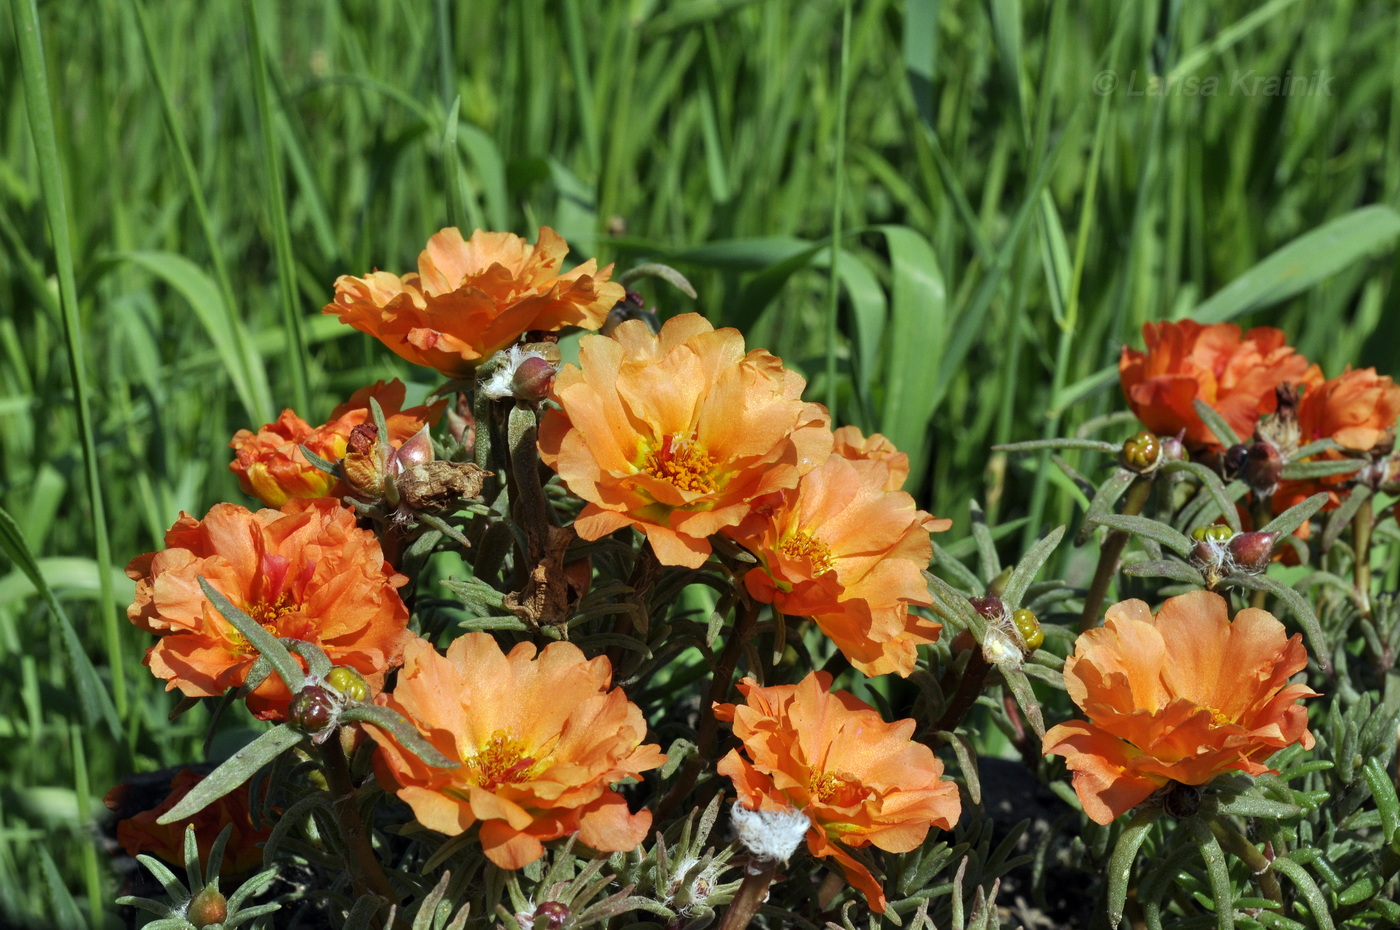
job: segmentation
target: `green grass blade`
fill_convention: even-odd
[[[55,252],[66,355],[74,394],[97,562],[103,567],[113,563],[90,402],[93,392],[85,373],[86,360],[80,316],[62,165],[53,119],[45,60],[39,29],[37,8],[34,0],[11,0],[11,9],[17,35],[26,108],[36,153],[46,214]],[[98,575],[103,591],[99,608],[112,677],[116,714],[125,715],[127,703],[124,654],[110,580],[105,570]]]

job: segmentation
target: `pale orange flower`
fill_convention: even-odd
[[[188,818],[165,825],[157,824],[157,819],[172,808],[207,776],[191,769],[182,769],[169,781],[169,794],[153,808],[139,811],[117,822],[116,840],[128,855],[152,854],[177,867],[185,866],[184,838],[187,826],[194,826],[200,862],[207,866],[213,845],[226,824],[233,827],[221,861],[220,873],[225,876],[237,876],[250,873],[262,864],[262,849],[258,846],[269,838],[272,827],[255,828],[251,822],[249,785],[245,784],[211,803]],[[121,784],[107,793],[103,803],[111,810],[121,812],[137,799],[140,791],[134,784]]]
[[[1299,634],[1288,637],[1282,624],[1263,609],[1243,609],[1231,623],[1225,598],[1210,592],[1198,591],[1167,599],[1154,618],[1145,602],[1130,599],[1108,608],[1105,625],[1082,633],[1063,671],[1068,694],[1090,719],[1057,725],[1044,735],[1043,754],[1063,756],[1073,773],[1073,786],[1091,820],[1105,825],[1171,782],[1199,786],[1230,770],[1255,775],[1272,771],[1264,762],[1277,751],[1296,742],[1310,750],[1314,744],[1306,708],[1294,702],[1318,694],[1302,684],[1288,684],[1288,678],[1306,667],[1307,655]]]
[[[480,822],[480,841],[487,857],[500,868],[520,869],[542,856],[544,842],[577,833],[580,842],[600,852],[631,851],[645,838],[653,817],[646,809],[632,815],[625,800],[609,786],[660,766],[666,759],[655,744],[643,744],[647,728],[641,712],[620,688],[610,689],[611,667],[606,656],[588,660],[575,645],[553,642],[537,654],[534,644],[518,643],[507,655],[489,634],[476,632],[454,640],[443,657],[422,639],[409,644],[394,691],[378,700],[407,718],[439,752],[462,765],[455,769],[433,768],[399,745],[392,735],[371,725],[367,729],[380,746],[374,762],[380,780],[410,806],[421,824],[446,835],[459,835]]]
[[[540,427],[541,458],[559,473],[573,494],[588,502],[574,524],[580,538],[592,540],[631,525],[644,532],[662,564],[700,567],[711,552],[710,536],[747,518],[757,497],[795,486],[800,476],[820,464],[830,453],[833,439],[824,407],[799,400],[805,381],[764,350],[744,351],[743,337],[733,328],[715,330],[702,316],[687,314],[668,320],[658,336],[642,321],[623,322],[610,337],[587,336],[580,342],[580,367],[565,365],[555,378],[554,395],[562,409],[548,411]]]
[[[811,617],[861,672],[871,676],[895,672],[905,677],[913,671],[918,646],[935,642],[942,626],[911,613],[910,606],[933,604],[922,574],[932,555],[930,532],[945,530],[952,524],[919,510],[910,494],[892,488],[902,482],[899,467],[907,474],[907,459],[878,433],[865,440],[853,426],[838,431],[835,451],[821,466],[801,478],[796,488],[761,500],[749,521],[726,533],[758,557],[759,565],[745,573],[745,586],[752,597],[788,615]]]
[[[625,297],[625,288],[610,281],[611,264],[599,271],[593,258],[563,273],[568,244],[550,228],[541,226],[535,246],[512,233],[476,231],[465,242],[457,228],[446,228],[432,236],[418,260],[418,272],[400,276],[376,270],[362,278],[343,276],[337,279],[335,300],[323,309],[358,330],[378,339],[399,356],[452,377],[466,377],[482,359],[512,344],[526,331],[554,331],[570,326],[598,330],[610,310]]]
[[[961,814],[957,785],[942,778],[943,766],[929,747],[911,740],[917,725],[911,718],[887,724],[876,710],[846,692],[831,691],[831,675],[812,671],[797,685],[761,687],[751,678],[738,683],[746,704],[715,704],[716,718],[731,722],[744,751],[733,750],[720,761],[717,771],[733,781],[741,805],[750,810],[793,809],[807,813],[811,823],[806,843],[813,856],[834,858],[849,882],[864,894],[872,909],[882,913],[887,905],[883,890],[870,871],[850,854],[849,849],[873,846],[894,854],[912,851],[923,843],[931,826],[949,831]]]
[[[125,571],[138,584],[127,616],[139,627],[160,637],[144,658],[152,673],[189,697],[216,696],[243,684],[258,653],[204,596],[199,576],[278,637],[298,639],[321,647],[335,665],[349,666],[364,675],[373,690],[381,688],[385,672],[399,663],[409,615],[396,590],[408,581],[385,562],[379,542],[371,531],[357,527],[354,514],[333,499],[291,500],[280,510],[251,511],[233,504],[216,504],[202,521],[184,513],[165,536],[166,549],[134,558]],[[273,673],[248,698],[249,709],[264,719],[284,719],[290,695],[280,677]]]
[[[240,429],[229,443],[237,455],[228,468],[236,474],[243,490],[271,507],[279,507],[291,498],[311,498],[344,495],[348,490],[333,476],[308,463],[299,446],[303,445],[325,460],[336,463],[344,456],[352,429],[371,420],[370,399],[379,402],[393,445],[399,446],[423,429],[437,424],[449,400],[445,398],[431,404],[402,409],[406,387],[397,379],[361,388],[345,403],[335,408],[326,424],[314,428],[290,409],[284,410],[276,422],[264,426],[256,433]]]
[[[1167,437],[1185,429],[1185,444],[1192,449],[1219,448],[1221,443],[1195,413],[1193,401],[1198,398],[1214,408],[1243,441],[1249,439],[1259,418],[1276,410],[1275,388],[1284,383],[1311,384],[1321,380],[1320,372],[1286,343],[1283,331],[1261,326],[1243,334],[1235,324],[1202,325],[1190,320],[1146,324],[1143,328],[1146,353],[1123,347],[1119,365],[1122,389],[1133,412],[1148,429]]]

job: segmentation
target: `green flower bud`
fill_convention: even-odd
[[[1027,649],[1033,651],[1041,646],[1046,638],[1036,616],[1031,610],[1023,608],[1015,611],[1012,616],[1012,620]]]
[[[214,885],[207,885],[192,899],[186,912],[186,919],[196,928],[203,928],[222,923],[227,917],[228,909],[227,900]]]
[[[1141,431],[1124,442],[1121,451],[1120,459],[1124,468],[1139,474],[1147,474],[1155,470],[1163,459],[1164,450],[1161,440],[1154,434],[1148,431]]]
[[[367,682],[361,674],[352,668],[341,666],[336,666],[325,677],[326,684],[352,701],[361,702],[366,700],[370,694]]]

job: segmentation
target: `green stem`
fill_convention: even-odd
[[[694,786],[702,766],[712,759],[718,740],[718,723],[714,711],[714,704],[721,702],[728,696],[731,680],[744,644],[752,635],[760,606],[758,602],[744,597],[732,633],[716,666],[707,698],[702,703],[697,731],[696,752],[685,764],[671,789],[657,807],[656,822],[665,822],[679,807],[680,803]]]
[[[341,834],[350,855],[347,867],[351,870],[352,882],[358,894],[371,893],[397,904],[401,897],[389,881],[373,849],[369,835],[360,816],[355,789],[346,756],[338,738],[332,735],[320,748],[326,778],[334,799],[334,805]]]
[[[745,930],[763,902],[780,865],[779,860],[756,862],[747,869],[740,887],[726,912],[718,930]]]
[[[1220,819],[1211,818],[1209,822],[1210,829],[1226,850],[1244,863],[1257,880],[1262,894],[1269,900],[1277,904],[1282,904],[1281,887],[1273,870],[1271,861],[1231,824]]]
[[[1374,521],[1374,508],[1372,498],[1368,496],[1361,505],[1353,519],[1354,581],[1357,594],[1357,600],[1362,616],[1369,618],[1372,614],[1370,598],[1371,582],[1371,561],[1369,549]]]
[[[968,663],[959,681],[957,690],[949,701],[939,719],[928,731],[930,735],[942,731],[951,732],[959,725],[984,689],[985,681],[991,666],[987,661],[980,647],[974,647]]]
[[[1079,626],[1079,630],[1086,630],[1098,625],[1100,612],[1110,584],[1117,573],[1119,560],[1130,534],[1120,530],[1112,530],[1104,540],[1092,584],[1086,596]],[[1137,515],[1145,507],[1154,479],[1148,475],[1140,475],[1135,479],[1126,492],[1122,513],[1126,515]]]

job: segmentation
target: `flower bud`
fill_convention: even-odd
[[[1278,483],[1283,466],[1282,458],[1277,448],[1270,443],[1257,442],[1248,447],[1246,459],[1240,473],[1241,478],[1254,490],[1262,494],[1271,494]]]
[[[1229,540],[1229,553],[1238,569],[1251,574],[1259,574],[1266,570],[1272,558],[1275,543],[1280,535],[1276,530],[1269,532],[1251,532],[1238,534]]]
[[[339,692],[351,701],[362,702],[368,698],[369,690],[367,682],[359,672],[352,668],[344,666],[335,666],[327,675],[325,679],[327,685]]]
[[[549,395],[557,369],[542,357],[532,356],[524,359],[515,369],[512,381],[512,392],[517,398],[534,402],[542,401]]]
[[[391,455],[395,471],[425,463],[434,460],[434,453],[431,437],[426,426],[405,442]]]
[[[985,597],[977,597],[969,598],[969,602],[980,615],[989,620],[1000,620],[1004,614],[1005,606],[1001,599],[993,594]]]
[[[542,917],[547,918],[547,930],[562,930],[570,914],[570,908],[562,902],[554,901],[547,901],[540,904],[535,910],[534,915],[537,920]]]
[[[1184,444],[1185,429],[1170,437],[1161,437],[1163,452],[1164,461],[1182,461],[1189,460],[1189,454]]]
[[[1184,819],[1194,816],[1201,808],[1202,792],[1200,787],[1173,781],[1166,788],[1162,797],[1163,810],[1170,816],[1177,819]]]
[[[1120,460],[1124,468],[1139,474],[1146,474],[1155,470],[1163,460],[1164,454],[1163,444],[1156,435],[1148,431],[1141,431],[1124,442],[1121,451]]]
[[[1221,524],[1211,524],[1196,527],[1191,534],[1192,538],[1198,541],[1204,541],[1223,542],[1231,538],[1234,534],[1233,530],[1227,525]]]
[[[1227,479],[1232,479],[1239,476],[1245,465],[1248,457],[1248,447],[1243,444],[1234,444],[1225,451],[1222,460],[1222,466],[1224,474]]]
[[[289,709],[289,719],[292,724],[306,733],[313,736],[327,730],[335,721],[339,704],[337,697],[319,685],[307,685],[293,697]]]
[[[207,885],[190,901],[185,917],[194,927],[200,929],[222,923],[227,917],[228,908],[226,899],[214,885]]]
[[[1033,651],[1041,646],[1044,641],[1044,633],[1035,614],[1028,609],[1023,608],[1015,611],[1012,616],[1012,620],[1025,645],[1027,651]]]

